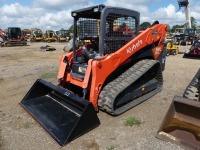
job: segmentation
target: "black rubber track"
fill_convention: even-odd
[[[200,94],[199,96],[200,90],[200,68],[188,86],[185,91],[183,95],[183,97],[187,98],[191,100],[200,101]]]
[[[119,115],[125,112],[131,108],[144,101],[151,97],[161,90],[163,82],[162,73],[159,61],[157,60],[152,60],[146,59],[138,62],[131,67],[112,81],[105,85],[101,92],[99,96],[98,104],[100,109],[114,116],[117,115]],[[155,70],[155,72],[157,72],[155,79],[159,81],[158,82],[157,88],[152,91],[141,96],[118,108],[114,110],[114,102],[117,96],[133,83],[136,81],[143,75],[153,67],[156,65],[159,65],[158,70]]]

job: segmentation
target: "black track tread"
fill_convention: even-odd
[[[188,86],[185,91],[183,95],[183,97],[187,98],[191,100],[198,101],[200,101],[200,94],[199,96],[200,90],[200,68]]]
[[[159,74],[158,72],[159,80],[159,84],[157,89],[138,98],[134,99],[135,102],[132,101],[125,105],[115,110],[113,110],[114,101],[115,99],[118,95],[120,93],[133,83],[156,64],[160,62],[157,60],[153,60],[145,59],[138,62],[131,67],[112,81],[105,85],[101,92],[99,96],[98,103],[99,108],[104,111],[112,115],[118,115],[125,112],[126,111],[141,102],[149,98],[161,90],[163,80],[162,77],[162,73],[161,68]]]

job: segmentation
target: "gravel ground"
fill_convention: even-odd
[[[43,78],[46,80],[55,84],[57,83],[56,76],[58,71],[59,63],[58,59],[60,55],[64,53],[62,49],[66,43],[48,43],[48,45],[54,46],[57,50],[52,52],[48,51],[44,52],[39,50],[40,45],[45,47],[46,43],[28,43],[28,46],[20,47],[1,47],[0,50],[0,149],[5,150],[48,150],[55,150],[59,149],[68,150],[134,150],[145,150],[149,149],[158,150],[181,150],[182,148],[172,143],[162,141],[156,138],[155,136],[172,100],[175,95],[182,96],[185,89],[199,68],[199,60],[189,59],[182,59],[183,54],[179,54],[175,56],[168,56],[166,62],[166,68],[163,73],[164,77],[164,83],[162,91],[143,103],[133,108],[127,112],[117,117],[113,117],[100,111],[98,115],[101,121],[101,125],[88,133],[76,139],[64,147],[60,147],[43,129],[19,104],[19,103],[30,88],[37,78]],[[123,121],[132,116],[140,118],[142,122],[139,126],[125,126]],[[188,50],[190,46],[181,46],[180,51]],[[50,74],[50,76],[45,76],[45,74]]]

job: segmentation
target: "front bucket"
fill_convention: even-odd
[[[200,59],[200,55],[196,54],[186,53],[184,53],[183,58],[194,59]]]
[[[67,143],[68,143],[79,136],[96,127],[100,124],[100,122],[93,106],[90,102],[82,98],[75,95],[71,92],[63,88],[54,85],[39,78],[34,84],[26,95],[23,99],[20,104],[38,121],[55,140],[62,146]]]
[[[185,98],[179,97],[174,97],[174,99],[170,106],[168,111],[156,136],[158,138],[164,141],[171,142],[173,142],[177,144],[186,148],[196,149],[200,149],[200,102],[193,101]]]

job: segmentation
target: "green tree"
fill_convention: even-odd
[[[151,26],[150,22],[144,22],[140,24],[140,30],[144,30]]]
[[[167,24],[167,32],[170,32],[171,30],[171,28],[169,24]]]
[[[192,28],[198,27],[197,26],[197,22],[195,18],[194,17],[190,17],[191,21],[191,24]]]
[[[184,25],[175,25],[171,28],[171,32],[175,32],[177,28],[184,28]]]
[[[80,36],[80,31],[81,33],[80,29],[80,25],[77,25],[77,35]],[[73,30],[74,28],[72,24],[69,29],[69,33],[72,34],[73,34]]]
[[[69,33],[73,33],[73,25],[71,25],[69,29]]]

